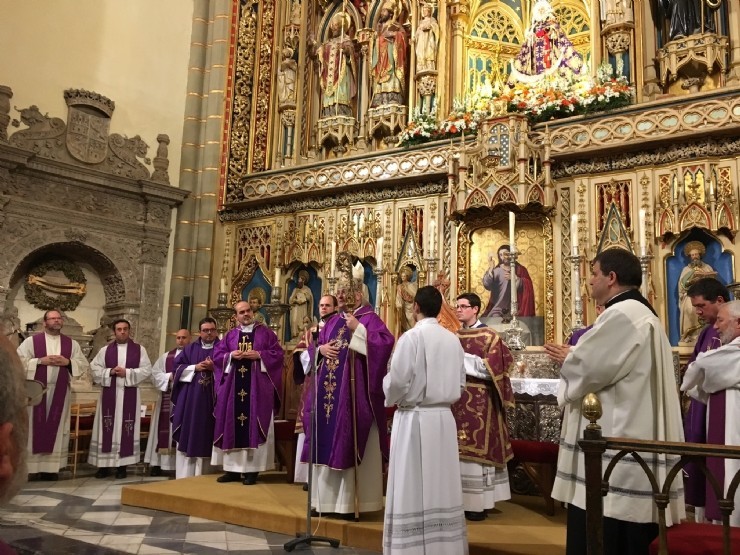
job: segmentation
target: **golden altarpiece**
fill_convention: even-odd
[[[408,299],[419,285],[434,284],[442,288],[451,306],[460,292],[473,291],[481,296],[487,320],[516,345],[519,381],[555,378],[558,372],[537,345],[565,341],[573,329],[592,323],[596,315],[588,287],[589,261],[601,250],[619,245],[638,254],[643,266],[643,290],[655,306],[676,349],[676,363],[690,351],[697,324],[683,322],[681,288],[694,244],[724,284],[735,283],[740,145],[740,9],[736,2],[697,0],[703,19],[687,30],[672,0],[657,3],[625,0],[566,0],[549,4],[544,0],[242,0],[234,5],[232,75],[229,83],[220,198],[220,227],[214,243],[211,297],[225,327],[230,303],[248,298],[291,350],[303,325],[318,316],[318,297],[335,288],[334,262],[338,253],[349,253],[362,267],[371,302],[394,334],[404,330]],[[629,107],[539,122],[498,96],[516,77],[530,84],[539,80],[537,44],[550,46],[567,36],[569,58],[583,60],[580,76],[594,76],[602,64],[632,90]],[[558,408],[525,387],[511,419],[515,438],[558,441]],[[444,139],[417,144],[401,139],[421,119],[442,121],[470,97],[489,99],[474,131],[456,133],[449,116]],[[498,304],[488,279],[513,239],[516,263],[529,287],[516,302]],[[560,35],[541,37],[536,22],[558,25]],[[286,387],[287,419],[296,394]],[[568,61],[562,51],[547,62],[554,66]]]

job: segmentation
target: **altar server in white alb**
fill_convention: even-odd
[[[417,324],[400,337],[390,364],[390,371],[383,380],[386,406],[398,405],[393,422],[383,538],[383,554],[433,555],[463,554],[468,552],[458,451],[456,424],[450,406],[459,399],[465,386],[464,352],[457,337],[442,327],[437,320],[443,300],[440,292],[430,285],[418,289],[412,307]]]
[[[722,305],[718,311],[715,327],[718,331],[722,346],[716,349],[700,353],[694,362],[690,364],[685,373],[681,389],[688,392],[691,397],[707,405],[707,444],[740,445],[740,299]],[[706,463],[709,469],[722,486],[725,495],[731,482],[740,467],[740,460],[707,458]],[[722,516],[714,490],[707,482],[706,493],[706,519],[721,522]],[[737,489],[734,499],[735,509],[730,517],[730,526],[740,526],[740,489]]]
[[[99,467],[96,478],[106,478],[110,473],[110,468],[117,467],[116,478],[126,478],[127,474],[126,466],[140,462],[140,398],[139,385],[151,376],[151,362],[144,347],[130,339],[130,323],[126,320],[120,319],[113,322],[112,326],[116,339],[100,350],[91,363],[94,384],[102,385],[95,416],[89,456],[88,460],[89,464]]]
[[[638,291],[642,279],[640,263],[637,257],[624,249],[614,248],[600,252],[593,260],[591,282],[593,301],[606,307],[590,331],[586,332],[570,350],[562,363],[558,402],[564,410],[556,478],[551,497],[568,504],[567,554],[586,554],[586,528],[584,458],[578,443],[588,422],[582,413],[582,400],[589,392],[597,395],[603,408],[603,416],[598,420],[604,436],[663,441],[683,441],[683,427],[670,345],[662,324],[647,301]],[[647,553],[649,544],[658,534],[658,514],[652,498],[652,488],[644,472],[631,457],[627,456],[616,465],[610,480],[611,489],[604,499],[604,545],[609,547],[609,553],[627,555]],[[667,525],[672,526],[685,517],[683,487],[681,479],[673,481],[666,516]],[[677,460],[672,456],[643,454],[658,482],[663,483],[668,471]],[[614,453],[606,452],[604,466]]]
[[[70,422],[71,380],[88,371],[89,365],[76,341],[61,333],[63,317],[60,311],[50,310],[44,314],[44,332],[28,338],[18,347],[17,351],[26,371],[26,378],[40,382],[47,390],[38,406],[29,408],[28,470],[31,478],[50,481],[57,480],[59,470],[67,466]]]
[[[170,471],[175,470],[175,451],[172,441],[172,430],[170,422],[172,402],[170,397],[175,370],[175,359],[190,342],[191,335],[188,329],[180,329],[176,334],[176,347],[160,356],[152,367],[151,381],[155,388],[160,391],[151,419],[150,430],[145,453],[144,462],[151,465],[150,476],[160,476],[162,471]]]

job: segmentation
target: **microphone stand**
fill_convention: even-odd
[[[310,373],[312,373],[314,390],[313,401],[310,406],[309,458],[308,465],[306,524],[306,529],[305,534],[297,534],[296,538],[289,541],[284,544],[284,550],[290,552],[294,550],[296,546],[304,544],[309,545],[319,542],[327,543],[334,548],[338,548],[341,542],[337,539],[312,534],[312,515],[311,507],[313,487],[313,466],[315,435],[317,430],[316,421],[317,388],[318,382],[317,372],[318,348],[318,341],[319,331],[312,331],[312,336],[314,347],[314,355],[310,361]]]

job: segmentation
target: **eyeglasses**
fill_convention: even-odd
[[[32,380],[26,380],[25,383],[27,406],[31,407],[36,406],[42,401],[43,397],[47,390],[40,381]]]
[[[215,328],[210,328],[206,329],[202,329],[200,330],[201,332],[210,333],[216,333],[217,329]]]
[[[471,305],[459,305],[459,304],[455,307],[458,309],[466,309],[471,308]]]

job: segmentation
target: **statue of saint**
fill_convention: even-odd
[[[100,318],[100,327],[90,332],[86,332],[86,334],[91,336],[88,358],[90,360],[96,356],[98,352],[114,339],[115,335],[110,326],[112,319],[106,316]]]
[[[417,72],[436,69],[436,64],[440,30],[439,25],[436,19],[433,15],[433,5],[424,2],[421,7],[421,19],[417,27],[415,38],[416,68]]]
[[[633,0],[600,0],[600,16],[604,27],[624,23],[634,23]]]
[[[310,288],[306,286],[310,277],[306,270],[299,270],[297,277],[297,283],[289,299],[290,311],[291,333],[291,338],[300,337],[304,330],[304,318],[308,318],[309,323],[312,319],[314,299]]]
[[[711,2],[703,0],[661,0],[660,4],[664,11],[666,17],[669,21],[668,39],[672,40],[700,33],[714,33],[716,28],[714,18],[714,12],[721,5],[721,1]],[[702,2],[704,13],[704,20],[702,26]]]
[[[684,253],[689,261],[680,274],[678,285],[680,320],[680,343],[694,343],[703,326],[696,314],[687,291],[693,283],[703,278],[717,278],[717,273],[710,265],[703,262],[702,258],[706,252],[706,247],[699,241],[691,241],[684,246]]]
[[[20,319],[18,313],[18,308],[14,306],[10,306],[4,310],[0,316],[0,327],[4,336],[7,337],[14,347],[18,347],[24,338],[22,334]]]
[[[319,47],[316,53],[318,58],[320,69],[319,73],[320,81],[320,87],[322,92],[320,117],[325,118],[339,115],[353,116],[353,101],[357,94],[357,63],[354,46],[350,33],[352,22],[348,14],[340,12],[332,16],[329,25],[328,40]]]
[[[266,296],[265,290],[260,287],[256,287],[249,291],[248,298],[248,302],[254,315],[254,319],[259,322],[264,324],[266,321],[265,317],[261,309],[262,305],[265,304]]]
[[[553,9],[548,0],[537,0],[532,11],[532,21],[525,34],[525,39],[518,55],[512,62],[511,75],[514,80],[526,83],[536,82],[550,75],[557,74],[566,77],[580,74],[585,71],[583,59],[556,20]]]
[[[400,334],[412,328],[416,322],[413,310],[414,300],[419,284],[415,281],[411,281],[413,274],[412,268],[408,266],[403,266],[399,272],[399,282],[396,288],[396,307],[398,311]]]
[[[278,98],[279,106],[287,104],[295,104],[296,100],[296,91],[295,91],[297,71],[297,64],[294,58],[294,52],[292,48],[285,46],[282,51],[283,57],[280,63],[277,79]]]
[[[389,104],[404,104],[407,48],[407,42],[406,33],[400,21],[402,10],[399,0],[385,0],[381,7],[371,51],[371,62],[370,67],[372,82],[372,96],[371,107],[375,107]]]
[[[511,314],[511,258],[509,245],[502,245],[497,252],[497,262],[492,252],[488,257],[489,267],[482,277],[483,286],[491,292],[490,300],[481,315],[485,317],[494,317],[509,318]],[[532,280],[526,268],[521,264],[517,263],[516,268],[517,299],[518,311],[517,316],[526,317],[535,316],[534,290]]]

